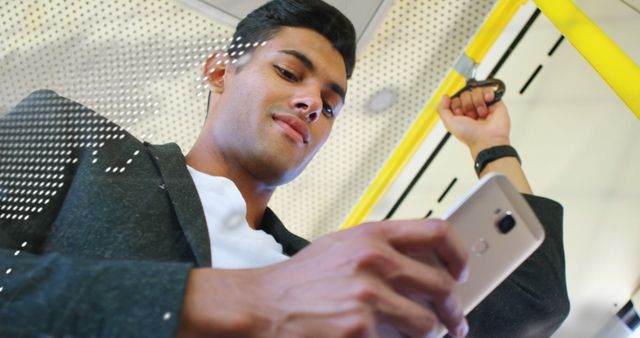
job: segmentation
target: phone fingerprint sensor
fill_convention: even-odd
[[[471,250],[475,255],[480,256],[484,254],[489,248],[489,244],[486,240],[481,238],[471,247]]]

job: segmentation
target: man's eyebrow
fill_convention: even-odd
[[[302,53],[298,51],[294,50],[280,50],[279,52],[290,55],[296,57],[299,61],[303,63],[303,64],[309,71],[314,72],[316,68],[312,61],[305,55]]]
[[[330,86],[331,89],[339,95],[342,101],[343,105],[344,105],[346,97],[346,93],[344,89],[339,85],[336,83],[332,83]]]
[[[296,58],[311,72],[315,72],[316,68],[312,61],[304,54],[298,51],[294,50],[281,50],[278,52],[290,55]],[[346,95],[346,91],[338,84],[334,82],[330,83],[330,88],[339,95],[343,103],[344,103]]]

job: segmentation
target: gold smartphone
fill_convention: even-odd
[[[469,313],[519,266],[542,244],[545,235],[543,227],[525,199],[504,175],[492,173],[483,178],[452,207],[441,218],[450,222],[469,252],[469,277],[466,283],[457,285],[454,292],[458,294],[463,304],[465,315]],[[387,325],[378,325],[378,332],[381,337],[390,338],[403,337],[396,330]],[[440,324],[433,332],[438,337],[445,336],[446,328]],[[434,259],[433,265],[440,264]],[[428,303],[424,306],[430,307]]]
[[[457,286],[457,291],[464,305],[466,315],[477,305],[533,253],[543,242],[545,235],[543,227],[525,199],[504,175],[491,173],[479,181],[461,200],[441,217],[451,223],[469,252],[469,278],[467,282]]]

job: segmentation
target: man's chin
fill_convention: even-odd
[[[272,184],[277,186],[285,184],[290,182],[300,175],[306,166],[310,159],[307,159],[308,154],[304,154],[304,150],[296,147],[295,145],[291,144],[289,140],[276,138],[270,145],[268,149],[262,148],[263,156],[258,168],[255,168],[266,183]]]
[[[253,168],[254,176],[264,183],[273,186],[278,186],[286,184],[294,180],[303,170],[298,166],[292,166],[291,161],[282,161],[282,158],[275,160],[271,158],[264,161],[260,161],[259,165]]]
[[[296,179],[303,170],[296,170],[289,168],[280,168],[278,169],[274,168],[270,170],[271,174],[265,177],[265,181],[274,186],[280,186],[291,182]]]

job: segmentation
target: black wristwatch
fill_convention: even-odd
[[[486,166],[489,163],[501,158],[506,157],[516,157],[521,164],[522,162],[518,154],[514,148],[508,145],[504,145],[502,146],[498,146],[486,149],[480,152],[477,156],[475,163],[475,170],[477,175],[480,176],[480,174]]]

